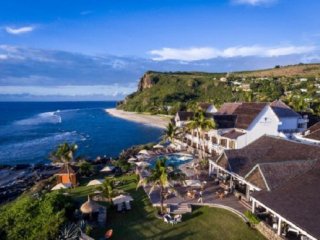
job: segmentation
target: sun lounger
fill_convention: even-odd
[[[125,205],[127,210],[131,210],[131,207],[130,202],[125,202]]]

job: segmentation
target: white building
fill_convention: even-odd
[[[238,149],[248,145],[265,134],[284,137],[290,136],[294,133],[301,132],[305,130],[307,126],[308,119],[302,117],[282,102],[280,101],[275,101],[271,103],[224,103],[219,110],[212,114],[207,114],[207,117],[213,118],[217,125],[217,129],[213,129],[203,134],[202,137],[198,136],[196,131],[186,134],[184,141],[187,145],[195,150],[199,150],[203,151],[208,155],[214,155],[222,153],[224,149]],[[180,127],[183,126],[186,121],[180,121],[183,115],[188,115],[190,120],[193,115],[189,112],[179,112],[176,116],[176,125]]]

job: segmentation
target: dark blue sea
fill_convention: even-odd
[[[104,155],[114,157],[118,155],[122,150],[133,145],[151,142],[158,140],[161,134],[162,130],[137,123],[113,117],[106,113],[104,109],[115,107],[116,102],[5,102],[0,102],[0,164],[37,163],[47,163],[49,154],[58,144],[65,142],[76,143],[79,147],[77,155],[83,156],[91,159]]]

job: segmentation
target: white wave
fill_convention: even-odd
[[[30,118],[19,120],[14,122],[14,124],[19,125],[37,125],[49,123],[53,124],[57,124],[62,122],[62,119],[58,112],[45,112],[36,115]]]
[[[14,162],[14,161],[23,159],[27,160],[27,159],[31,160],[35,158],[39,158],[43,157],[43,160],[47,158],[49,152],[58,144],[62,142],[71,142],[84,141],[83,136],[80,135],[75,131],[70,132],[58,133],[44,137],[15,143],[0,145],[0,164]]]

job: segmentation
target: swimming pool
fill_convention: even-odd
[[[155,157],[150,160],[150,167],[152,168],[154,167],[157,160],[158,159],[164,157],[167,159],[167,165],[173,165],[174,167],[178,167],[178,166],[192,161],[193,160],[193,156],[188,154],[175,153],[173,154],[169,154]]]

